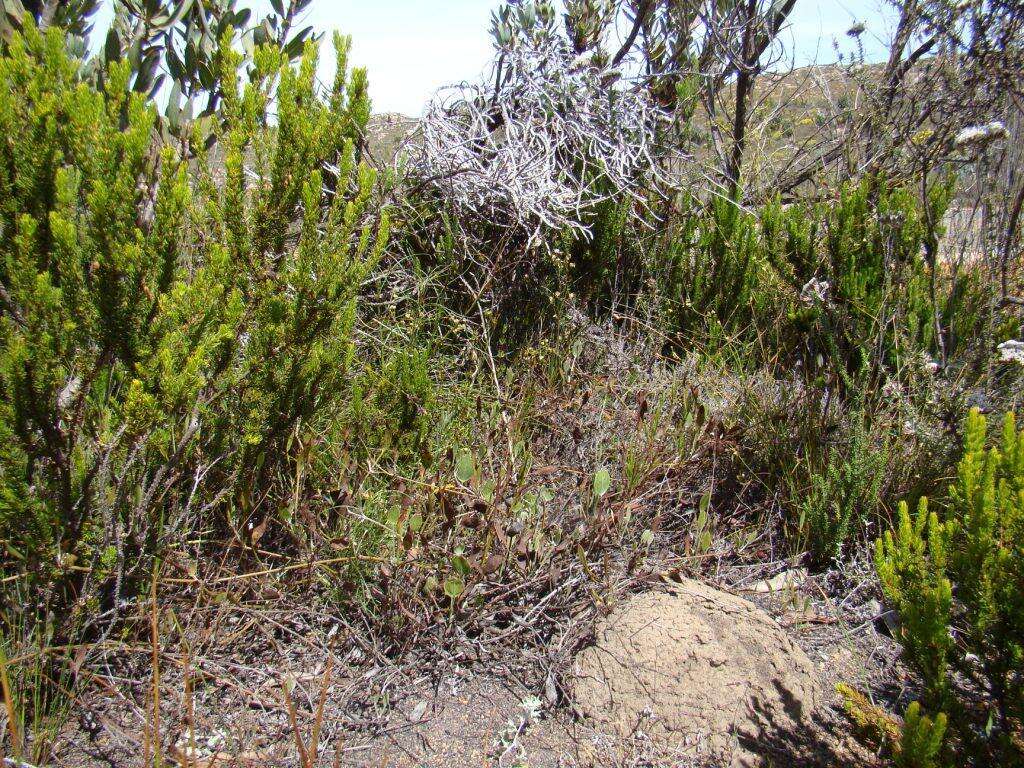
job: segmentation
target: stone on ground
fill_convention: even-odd
[[[622,739],[646,739],[678,754],[740,764],[752,762],[759,744],[794,736],[810,726],[810,718],[819,697],[814,664],[769,615],[748,601],[688,579],[668,592],[648,592],[629,599],[598,624],[595,643],[577,655],[568,690],[577,709],[594,727]]]

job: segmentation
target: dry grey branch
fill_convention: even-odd
[[[652,183],[664,181],[657,170],[664,154],[655,139],[658,123],[671,119],[650,100],[646,89],[630,87],[615,69],[596,66],[587,55],[577,56],[563,39],[546,35],[538,41],[520,42],[498,52],[501,78],[488,85],[461,84],[441,90],[429,106],[422,124],[422,141],[412,155],[412,173],[432,182],[438,192],[460,215],[524,231],[534,239],[543,228],[569,228],[587,237],[585,212],[606,198],[628,196],[642,203]]]

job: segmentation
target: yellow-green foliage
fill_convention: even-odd
[[[347,426],[349,438],[361,456],[389,457],[400,460],[415,456],[426,447],[426,441],[434,424],[430,420],[436,394],[429,370],[429,349],[410,346],[398,349],[390,358],[372,361],[363,375],[353,384]]]
[[[154,514],[151,494],[161,484],[154,455],[180,459],[187,448],[191,405],[198,395],[228,307],[219,300],[213,312],[186,309],[196,301],[194,286],[207,278],[203,267],[186,276],[179,271],[180,235],[191,197],[184,165],[172,150],[153,147],[154,111],[127,88],[128,64],[111,65],[104,93],[80,82],[78,62],[65,54],[63,33],[53,28],[45,36],[29,24],[24,34],[14,34],[0,63],[0,135],[6,136],[0,156],[0,386],[0,534],[4,562],[18,563],[40,583],[60,583],[73,573],[100,572],[100,555],[108,550],[146,547]],[[49,593],[59,602],[61,589]]]
[[[985,745],[1009,765],[1022,759],[1019,736],[1024,714],[1024,531],[1024,432],[1017,431],[1013,414],[1004,417],[1001,446],[986,450],[986,419],[973,409],[966,423],[964,452],[943,518],[928,509],[924,499],[914,520],[901,505],[898,528],[876,544],[876,563],[885,596],[900,614],[902,629],[900,635],[908,660],[922,675],[928,704],[935,709],[958,708],[952,672],[967,676],[987,692],[991,742]]]
[[[952,598],[951,584],[945,573],[944,529],[935,512],[929,512],[927,499],[922,498],[916,514],[912,517],[905,502],[899,504],[897,530],[888,532],[876,542],[875,562],[885,596],[901,618],[900,640],[908,658],[921,674],[933,704],[942,705],[946,688],[947,660],[951,644],[948,628]]]
[[[957,597],[965,609],[956,626],[966,646],[976,655],[993,694],[999,718],[1005,728],[1022,728],[1024,715],[1024,431],[1017,431],[1014,414],[1007,414],[1003,423],[1001,446],[985,450],[986,419],[974,409],[967,421],[964,456],[958,468],[956,484],[951,488],[951,505],[948,526],[949,571],[957,588]]]
[[[933,720],[922,713],[919,703],[915,701],[909,705],[905,714],[899,748],[894,757],[894,762],[897,768],[936,768],[939,764],[939,753],[941,749],[947,725],[946,715],[940,712]]]
[[[316,43],[308,43],[298,69],[282,65],[276,49],[256,51],[256,77],[240,91],[233,76],[242,60],[225,34],[220,56],[225,106],[226,180],[211,194],[206,226],[227,249],[233,289],[241,296],[243,318],[240,333],[246,339],[227,374],[234,383],[224,399],[222,436],[228,441],[241,434],[244,445],[232,452],[230,441],[220,447],[235,456],[236,477],[248,467],[260,467],[239,482],[241,513],[246,513],[253,491],[274,479],[275,470],[287,468],[295,429],[314,430],[316,421],[333,418],[346,390],[356,296],[362,281],[380,257],[389,235],[388,214],[373,207],[377,178],[374,169],[358,161],[354,137],[362,134],[366,118],[365,75],[356,70],[350,83],[343,74],[349,44],[347,38],[335,38],[342,69],[326,102],[315,95]],[[265,124],[275,77],[277,126]]]
[[[858,735],[874,747],[883,749],[891,753],[895,765],[899,768],[935,768],[938,764],[938,756],[942,746],[947,724],[946,714],[940,713],[933,719],[923,714],[919,703],[915,701],[907,707],[902,724],[893,716],[880,707],[870,702],[864,694],[848,685],[841,683],[835,686],[843,701],[843,709],[853,724]]]
[[[688,197],[682,200],[680,217],[669,226],[666,242],[654,259],[658,288],[670,332],[685,339],[719,343],[730,338],[757,338],[773,351],[798,355],[811,370],[822,366],[849,385],[862,374],[898,373],[925,353],[936,356],[956,350],[978,328],[981,303],[973,287],[974,275],[968,270],[939,275],[932,294],[931,272],[943,231],[940,223],[952,195],[952,183],[932,185],[922,201],[916,189],[889,185],[884,178],[871,177],[842,187],[835,198],[815,204],[769,202],[754,214],[720,198],[703,207]]]
[[[861,692],[851,686],[840,682],[835,688],[842,698],[844,711],[855,727],[858,736],[874,746],[898,751],[900,746],[901,729],[899,721],[879,706],[874,704]]]
[[[227,31],[219,55],[226,174],[200,172],[201,186],[190,184],[190,163],[158,140],[154,109],[128,87],[129,64],[111,64],[102,90],[83,80],[81,62],[68,55],[59,29],[42,34],[29,24],[23,34],[14,34],[0,62],[0,248],[0,544],[4,569],[49,597],[40,614],[61,617],[61,633],[111,606],[184,520],[193,525],[198,506],[217,516],[200,524],[224,524],[224,510],[248,512],[253,498],[275,511],[281,507],[278,477],[296,477],[298,459],[307,460],[311,434],[333,420],[347,394],[357,292],[388,241],[388,215],[378,204],[376,172],[357,159],[369,109],[365,73],[342,70],[326,100],[314,92],[317,48],[310,42],[297,69],[276,48],[257,48],[248,84],[239,88],[240,61]],[[338,37],[339,55],[346,57],[349,41]],[[277,124],[269,120],[272,93]]]

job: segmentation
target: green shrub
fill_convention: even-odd
[[[894,758],[894,762],[897,768],[936,768],[940,765],[939,756],[947,725],[946,715],[940,712],[933,720],[922,713],[919,703],[915,701],[908,706],[904,718],[899,749]]]
[[[916,514],[912,517],[905,502],[899,505],[897,527],[876,542],[876,566],[886,599],[901,617],[900,639],[907,658],[922,676],[929,705],[940,707],[946,703],[947,663],[951,644],[948,629],[952,599],[952,587],[945,573],[944,529],[935,512],[929,512],[927,499],[922,498]]]
[[[217,408],[216,452],[231,458],[220,466],[222,484],[235,487],[235,513],[243,519],[252,513],[253,500],[280,482],[291,482],[295,457],[319,429],[339,417],[347,393],[357,295],[364,278],[378,260],[389,237],[388,213],[373,204],[378,179],[372,168],[356,161],[355,138],[361,136],[366,124],[365,75],[359,69],[348,83],[343,64],[348,48],[348,39],[335,37],[342,69],[326,102],[315,91],[317,46],[309,42],[298,69],[283,65],[279,52],[268,47],[257,52],[253,80],[240,92],[233,76],[242,60],[225,35],[220,56],[224,111],[225,179],[210,193],[202,229],[212,234],[211,252],[230,262],[229,285],[239,298],[241,316],[235,353],[225,371],[226,391]],[[277,116],[277,126],[266,125],[272,94]],[[334,181],[328,186],[323,173],[329,169]]]
[[[923,201],[906,188],[889,186],[882,179],[868,178],[856,185],[844,187],[835,201],[815,205],[767,206],[761,220],[769,260],[800,295],[789,311],[790,340],[809,367],[823,367],[851,389],[856,381],[884,380],[884,373],[905,376],[919,368],[922,355],[941,360],[962,349],[979,326],[983,304],[972,270],[952,270],[938,260],[939,242],[943,233],[941,222],[953,193],[951,184],[932,185]],[[816,296],[812,286],[819,286],[823,295]]]
[[[825,567],[841,556],[845,544],[856,531],[865,529],[865,523],[876,520],[885,476],[887,451],[872,440],[863,413],[851,412],[849,424],[839,442],[830,448],[823,467],[811,469],[809,489],[798,494],[800,527],[813,563]]]
[[[1021,738],[1024,713],[1024,456],[1024,431],[1017,432],[1012,413],[1004,418],[1001,447],[985,450],[986,420],[974,409],[967,419],[964,452],[944,515],[929,513],[924,499],[914,520],[902,505],[898,528],[876,543],[876,563],[885,596],[899,613],[903,625],[899,636],[909,662],[921,674],[927,704],[935,710],[970,712],[959,694],[964,683],[985,693],[988,724],[983,743],[976,746],[987,749],[1005,765],[1018,764],[1024,757]],[[959,728],[961,738],[969,745],[977,738],[973,729]]]
[[[275,514],[302,493],[301,478],[316,436],[339,417],[347,396],[357,293],[388,239],[388,215],[376,202],[377,176],[356,158],[368,115],[365,73],[342,68],[326,101],[314,93],[317,47],[309,42],[297,69],[275,47],[258,48],[245,90],[237,86],[241,56],[232,49],[229,29],[219,52],[225,173],[201,172],[201,188],[192,189],[189,165],[156,138],[154,109],[128,87],[129,64],[111,64],[102,91],[82,80],[80,62],[67,54],[59,29],[43,35],[30,25],[13,36],[0,60],[0,132],[11,138],[0,150],[0,385],[0,532],[5,576],[22,578],[53,632],[69,637],[85,618],[102,619],[177,532],[196,523],[197,508],[212,516],[199,524],[237,530],[254,514]],[[342,60],[349,41],[336,38]],[[278,118],[270,125],[271,98]]]
[[[750,330],[751,323],[768,319],[767,311],[775,299],[776,284],[768,270],[756,218],[728,199],[716,198],[706,212],[692,198],[684,201],[684,212],[662,254],[657,257],[661,296],[665,306],[668,328],[682,342],[707,341],[716,347],[727,338]]]
[[[933,185],[923,200],[908,188],[888,185],[884,179],[869,178],[841,189],[836,199],[814,204],[769,202],[754,214],[718,197],[705,208],[688,196],[653,257],[651,266],[668,333],[685,346],[707,341],[714,350],[727,341],[755,342],[762,360],[790,365],[799,361],[812,374],[839,381],[847,392],[882,383],[892,375],[908,381],[927,359],[944,363],[969,348],[988,309],[978,272],[971,267],[947,264],[939,258],[943,218],[953,192],[951,183]]]
[[[824,275],[831,283],[833,306],[825,309],[820,303],[809,310],[807,319],[823,337],[820,343],[831,354],[838,355],[849,373],[855,376],[883,366],[896,371],[903,362],[900,355],[915,356],[923,346],[922,329],[929,328],[929,307],[924,287],[924,266],[921,250],[923,233],[922,216],[914,198],[903,189],[892,190],[867,180],[858,186],[845,188],[836,204],[818,214],[825,227],[823,242],[825,250]]]
[[[629,230],[631,209],[635,202],[629,198],[620,199],[609,198],[596,206],[586,219],[591,231],[589,239],[570,232],[560,236],[561,248],[568,260],[565,269],[568,288],[598,311],[605,310],[617,297],[613,295],[618,287],[625,293],[637,289],[640,280],[631,268],[638,260],[634,258],[639,239]],[[556,290],[565,286],[555,285]]]
[[[814,567],[826,567],[842,554],[849,538],[868,529],[868,524],[876,521],[882,499],[889,491],[888,445],[878,438],[877,424],[885,421],[885,414],[852,407],[816,382],[806,382],[792,375],[782,380],[752,378],[744,388],[734,417],[736,426],[743,430],[742,442],[745,465],[760,478],[767,492],[781,503],[787,514],[782,519],[782,533],[794,555],[807,552]]]
[[[435,387],[429,368],[429,348],[410,347],[397,350],[388,358],[373,365],[354,383],[348,420],[350,429],[349,439],[355,446],[360,456],[371,456],[375,459],[390,458],[400,461],[417,455],[421,448],[426,449],[433,419],[438,415],[434,412]]]
[[[63,33],[53,28],[45,36],[28,24],[24,35],[14,34],[0,62],[0,133],[8,138],[0,152],[0,391],[0,532],[5,562],[21,569],[55,608],[81,597],[75,608],[83,612],[89,584],[124,578],[125,562],[154,547],[161,515],[197,435],[195,407],[207,385],[207,370],[221,351],[239,306],[228,291],[215,292],[211,276],[224,265],[215,261],[182,273],[179,259],[184,222],[191,203],[186,168],[170,148],[160,151],[152,143],[155,112],[127,88],[128,64],[112,64],[102,93],[79,81],[79,63],[65,54]]]
[[[997,719],[1007,734],[1015,729],[1019,738],[1024,721],[1024,431],[1017,431],[1013,413],[1004,418],[1001,447],[985,450],[986,420],[975,409],[968,418],[964,452],[951,493],[947,540],[949,574],[957,587],[957,599],[964,607],[964,613],[957,622],[961,637],[977,656],[992,695]]]

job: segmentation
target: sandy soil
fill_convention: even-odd
[[[584,720],[562,687],[562,672],[533,647],[516,648],[514,643],[484,653],[472,641],[454,639],[391,660],[325,607],[270,609],[255,603],[203,607],[167,605],[166,612],[188,613],[188,629],[161,642],[159,687],[161,748],[166,763],[193,766],[302,766],[295,732],[301,735],[309,764],[356,766],[491,766],[690,765],[692,760],[653,749],[642,728],[628,735],[604,733]],[[831,765],[838,758],[869,766],[875,759],[853,740],[833,686],[845,680],[890,707],[906,699],[897,645],[885,633],[869,590],[853,590],[840,574],[804,578],[775,592],[767,591],[764,571],[736,569],[719,574],[718,585],[760,605],[782,626],[813,662],[822,693],[814,728],[783,743],[755,745],[772,765]],[[51,762],[55,767],[140,766],[152,751],[152,649],[119,644],[88,672],[91,681],[75,701]],[[325,680],[318,753],[314,762],[311,743]],[[536,698],[537,718],[523,705]]]

